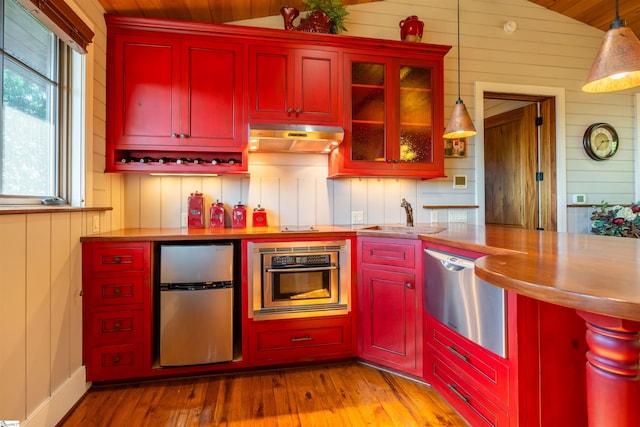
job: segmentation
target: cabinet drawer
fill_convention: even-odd
[[[361,244],[361,262],[366,263],[399,267],[412,269],[416,267],[416,250],[420,250],[418,246],[419,242],[417,244],[400,242],[396,240],[387,242],[372,241],[366,239],[362,239]]]
[[[454,370],[449,368],[447,362],[437,357],[434,353],[429,353],[425,359],[426,363],[425,369],[428,373],[430,383],[445,399],[452,406],[473,426],[481,426],[504,427],[509,426],[509,414],[503,410],[492,401],[490,397],[463,380]]]
[[[146,265],[145,260],[145,246],[113,245],[102,245],[93,247],[91,255],[91,267],[93,272],[133,271],[144,271]]]
[[[351,318],[328,318],[324,319],[298,320],[292,321],[276,321],[265,323],[255,323],[250,326],[249,355],[252,360],[263,360],[289,358],[296,361],[305,360],[313,360],[317,356],[338,353],[342,353],[341,357],[346,357],[345,353],[352,352]]]
[[[509,369],[508,362],[477,345],[461,337],[429,316],[427,322],[427,342],[430,348],[440,354],[443,360],[446,360],[449,365],[453,365],[457,367],[481,388],[493,394],[501,400],[508,403],[509,393]]]
[[[124,274],[120,275],[112,275],[94,278],[90,281],[90,285],[86,288],[86,292],[85,296],[89,301],[92,306],[106,306],[128,304],[142,304],[144,297],[146,278],[144,274]]]
[[[120,342],[129,341],[133,339],[141,339],[144,335],[144,318],[142,310],[129,310],[125,311],[95,312],[91,314],[91,341],[102,344],[109,342]]]
[[[143,372],[143,347],[142,343],[94,347],[91,352],[91,363],[88,367],[87,379],[90,381],[98,381],[138,377],[142,376]]]

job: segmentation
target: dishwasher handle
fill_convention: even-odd
[[[438,260],[447,270],[455,272],[461,271],[465,269],[474,268],[475,263],[471,260],[457,256],[444,252],[432,249],[425,249],[425,253],[430,256]]]

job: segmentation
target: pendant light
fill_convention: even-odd
[[[460,0],[457,1],[457,22],[458,64],[458,98],[454,107],[443,137],[448,139],[465,138],[475,135],[477,132],[470,117],[465,105],[460,97],[460,23]]]
[[[618,5],[618,0],[616,0],[616,16],[605,36],[597,56],[588,75],[585,85],[582,87],[582,91],[596,93],[617,91],[640,86],[640,42],[633,32],[619,16]]]

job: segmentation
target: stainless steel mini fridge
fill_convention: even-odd
[[[203,364],[230,361],[233,357],[233,244],[181,245],[161,245],[160,250],[160,327],[159,335],[160,355],[159,360],[161,366],[178,366]]]

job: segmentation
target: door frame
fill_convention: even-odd
[[[491,82],[474,82],[474,108],[477,133],[474,138],[475,152],[476,194],[476,203],[479,207],[478,212],[478,224],[485,225],[485,219],[484,138],[484,92],[514,93],[514,94],[547,96],[554,97],[556,102],[556,198],[557,232],[567,232],[566,181],[566,133],[565,88],[510,84]]]

